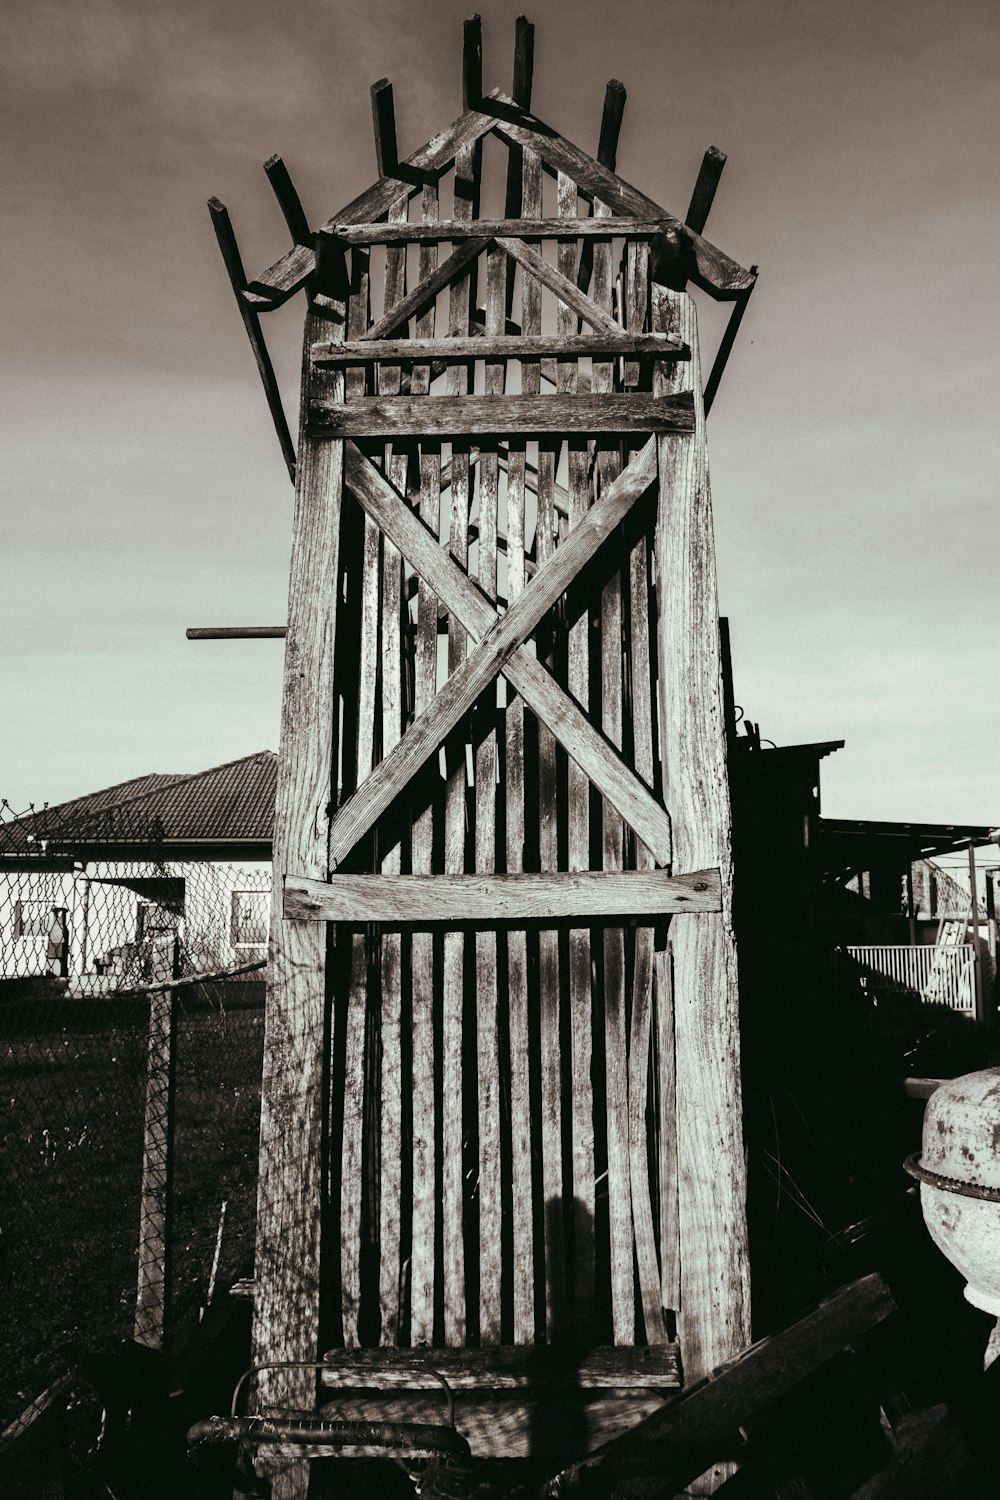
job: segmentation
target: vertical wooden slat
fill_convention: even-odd
[[[495,930],[477,930],[475,938],[476,962],[479,1156],[480,1336],[482,1345],[499,1342],[501,1329],[501,1223],[500,1080],[498,1038],[497,937]],[[495,682],[484,696],[475,714],[479,721],[475,757],[475,847],[477,872],[492,872],[496,866],[497,772],[497,691]],[[498,578],[497,549],[499,487],[499,460],[495,441],[481,445],[479,471],[478,580],[488,597],[496,599]],[[486,298],[486,333],[501,336],[505,327],[506,255],[495,246],[488,254]],[[486,394],[501,395],[504,389],[505,361],[487,361]]]
[[[283,881],[289,871],[324,879],[328,869],[327,835],[334,784],[336,708],[333,679],[343,458],[342,442],[314,441],[302,432],[297,469],[274,834],[274,870],[263,1063],[252,1359],[259,1364],[289,1360],[316,1361],[319,1323],[325,1061],[327,1054],[325,987],[326,932],[323,924],[285,922],[282,910]],[[260,1404],[312,1409],[315,1402],[315,1373],[299,1369],[266,1372],[259,1388]],[[312,313],[305,319],[302,411],[308,410],[311,391],[309,352],[313,343],[330,335],[332,323]],[[275,1487],[275,1494],[304,1494],[300,1471]]]
[[[665,949],[656,952],[654,963],[658,1116],[660,1125],[659,1178],[660,1270],[660,1299],[663,1307],[677,1313],[681,1305],[681,1277],[676,1099],[676,1065],[671,954]]]
[[[590,928],[572,927],[568,935],[568,973],[571,1045],[570,1053],[571,1083],[574,1305],[576,1318],[586,1321],[593,1314],[595,1238],[594,1231],[595,1185],[593,1095],[591,1081],[593,1044],[592,1029],[593,1006]],[[590,780],[570,757],[567,768],[567,849],[569,870],[590,869]],[[571,696],[586,709],[589,705],[589,608],[585,605],[578,619],[569,626],[567,648],[567,683]],[[574,436],[568,443],[569,528],[584,519],[591,501],[586,442]],[[560,218],[575,218],[578,212],[577,183],[561,173],[557,179],[557,211]],[[556,366],[557,392],[576,395],[580,384],[577,360],[561,357]],[[576,283],[578,241],[570,238],[558,241],[557,267],[568,280]],[[570,338],[578,332],[579,319],[560,302],[557,317],[557,334]]]
[[[559,1031],[560,993],[558,932],[543,927],[538,935],[539,963],[541,1110],[541,1158],[544,1205],[545,1330],[548,1340],[563,1319],[565,1308],[565,1249],[562,1222],[563,1192],[562,1141],[562,1084]],[[537,783],[539,862],[542,871],[558,869],[556,748],[554,737],[543,723],[537,725]],[[537,476],[536,562],[540,566],[554,553],[556,529],[555,490],[556,450],[540,443]],[[542,170],[539,156],[525,149],[522,162],[523,210],[526,217],[542,216]],[[540,334],[542,317],[541,288],[534,278],[522,272],[522,327],[526,334]],[[522,384],[526,395],[540,391],[541,370],[534,360],[523,367]]]
[[[134,1321],[134,1342],[155,1349],[161,1349],[169,1319],[172,1146],[174,1102],[175,1002],[173,990],[159,990],[149,994],[149,1005],[142,1175],[141,1182],[137,1297]],[[153,939],[150,979],[155,985],[174,977],[175,937]]]
[[[647,1343],[663,1342],[666,1337],[650,1187],[646,1111],[653,1001],[653,928],[645,924],[635,929],[629,1055],[629,1143],[632,1210],[639,1291]],[[649,787],[654,785],[654,752],[649,624],[649,581],[646,538],[644,534],[633,546],[629,559],[629,627],[630,697],[635,769]],[[674,1124],[672,1108],[669,1115],[658,1114],[658,1156],[662,1165],[665,1151],[672,1152]],[[635,861],[637,869],[652,869],[655,862],[649,849],[636,839]]]
[[[429,931],[414,931],[411,940],[412,1010],[412,1057],[413,1201],[410,1294],[410,1341],[413,1346],[433,1342],[435,1271],[435,1210],[437,1197],[435,1100],[436,1094],[434,1039],[434,939]],[[414,711],[418,717],[431,702],[436,688],[438,599],[422,580],[419,585],[415,663]],[[420,460],[420,509],[422,517],[436,536],[440,522],[441,464],[439,443],[422,442]],[[434,803],[414,820],[410,861],[414,873],[432,873]],[[438,219],[438,188],[427,185],[422,194],[422,219],[424,223]],[[419,276],[422,280],[437,266],[438,252],[435,244],[420,244]],[[413,395],[426,395],[430,385],[430,366],[424,365],[413,368],[411,386]],[[417,322],[417,337],[432,338],[436,327],[434,303]]]
[[[381,1343],[398,1343],[401,1283],[402,1071],[402,946],[400,933],[386,929],[381,935],[380,1204],[380,1289]],[[399,551],[383,537],[381,641],[382,694],[381,699],[382,756],[386,755],[401,738],[403,711],[402,655],[403,567]],[[384,308],[389,311],[406,293],[406,247],[392,244],[386,250]],[[388,478],[401,493],[407,493],[408,448],[389,445],[386,458]],[[379,365],[378,394],[396,395],[401,389],[401,368]],[[401,852],[398,840],[381,855],[382,874],[399,874],[401,866]],[[389,211],[389,220],[403,222],[407,217],[407,198],[403,197]]]
[[[463,1107],[462,1048],[465,940],[462,930],[448,930],[443,937],[442,1162],[441,1178],[443,1238],[442,1259],[444,1286],[444,1343],[455,1346],[465,1342],[466,1316],[463,1191]],[[448,765],[445,807],[444,864],[447,873],[461,873],[465,868],[467,797],[467,772],[463,745]],[[451,508],[449,552],[464,569],[468,562],[469,496],[470,469],[468,444],[453,444],[450,471]],[[467,220],[473,217],[477,157],[473,147],[464,147],[457,156],[455,172],[454,217]],[[466,337],[470,327],[471,276],[467,273],[452,283],[449,292],[449,334]],[[452,674],[466,657],[467,634],[453,617],[448,618],[448,673]],[[460,395],[468,391],[467,368],[458,364],[448,367],[447,394]]]
[[[358,1345],[361,1295],[362,1223],[362,1196],[364,1176],[365,1041],[368,1001],[369,937],[365,931],[353,931],[351,938],[351,964],[345,1026],[340,1208],[341,1298],[344,1345],[351,1347]],[[377,525],[365,514],[362,548],[359,633],[359,681],[355,780],[359,786],[370,773],[374,762],[374,731],[377,707],[378,618],[380,541]],[[369,256],[356,247],[352,253],[352,287],[348,310],[347,335],[353,339],[363,337],[370,322]],[[359,366],[346,371],[346,393],[349,398],[365,395],[367,373]]]
[[[629,332],[638,333],[644,330],[647,318],[649,297],[649,272],[650,254],[648,242],[629,241],[626,248],[625,263],[625,305],[626,315],[625,326]],[[638,360],[626,359],[624,363],[623,383],[628,389],[639,385],[640,367]]]
[[[530,1091],[527,938],[524,930],[510,929],[507,936],[508,1005],[510,1058],[513,1297],[513,1335],[515,1344],[531,1344],[535,1333],[533,1301],[532,1129]],[[516,694],[506,710],[505,801],[506,860],[508,873],[516,874],[524,871],[525,801],[524,770],[524,704]],[[512,603],[525,588],[525,449],[523,439],[511,441],[507,473],[507,564],[508,598]]]
[[[731,907],[732,877],[731,822],[726,766],[715,560],[696,323],[690,296],[654,285],[654,328],[681,338],[692,347],[691,362],[656,368],[655,387],[657,394],[693,389],[697,425],[693,435],[666,435],[658,440],[659,500],[656,540],[661,747],[665,800],[674,820],[675,874],[712,866],[722,871],[723,912],[691,915],[671,924],[676,1062],[678,1178],[684,1184],[681,1205],[681,1285],[679,1330],[687,1379],[694,1381],[747,1345],[750,1337],[745,1205],[746,1189],[741,1121],[737,971]]]

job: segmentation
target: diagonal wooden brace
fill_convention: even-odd
[[[500,671],[608,799],[663,866],[671,862],[670,816],[542,665],[524,647],[524,640],[650,485],[657,469],[655,439],[650,440],[500,619],[494,606],[442,550],[436,539],[380,471],[348,440],[344,446],[345,480],[366,511],[479,644],[443,687],[430,707],[409,727],[402,739],[335,816],[330,827],[330,870],[334,871]]]

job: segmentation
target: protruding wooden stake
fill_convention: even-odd
[[[258,316],[247,304],[243,294],[246,287],[246,278],[236,239],[226,206],[213,196],[208,203],[217,239],[260,374],[268,405],[290,477],[294,484],[296,457],[273,367],[262,333]]]
[[[616,165],[618,143],[627,94],[623,84],[614,78],[607,83],[597,157],[600,164],[613,171]],[[582,247],[577,278],[577,283],[581,290],[586,291],[590,283],[593,265],[593,243],[585,240]]]
[[[283,161],[280,155],[273,155],[263,165],[289,230],[296,245],[311,245],[312,238],[308,222],[298,195]]]
[[[620,81],[613,79],[607,83],[597,157],[598,161],[610,170],[615,171],[619,138],[627,94],[624,86]]]
[[[380,178],[395,175],[398,164],[398,156],[392,83],[384,78],[372,85],[371,92],[377,168]]]
[[[710,146],[705,152],[692,195],[685,221],[688,226],[700,234],[704,230],[724,166],[727,159],[726,154],[714,146]]]
[[[334,234],[321,231],[316,237],[316,257],[315,290],[321,299],[331,299],[338,304],[346,300],[350,293],[350,279],[346,263],[345,244]]]
[[[480,16],[475,14],[464,22],[463,29],[463,106],[465,110],[478,109],[482,101],[482,33]]]
[[[515,29],[515,48],[512,95],[516,103],[525,110],[530,110],[533,76],[534,27],[523,14],[516,18]]]

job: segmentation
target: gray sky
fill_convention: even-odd
[[[682,216],[704,148],[712,142],[730,154],[707,235],[762,275],[709,425],[722,607],[732,621],[737,699],[775,742],[845,737],[848,749],[824,763],[824,811],[837,816],[1000,822],[1000,696],[996,675],[998,231],[996,148],[999,12],[994,0],[678,0],[548,0],[536,8],[534,109],[564,134],[595,151],[605,82],[617,76],[629,91],[619,156],[621,174]],[[2,515],[4,564],[0,792],[15,805],[63,798],[150,771],[194,771],[277,743],[281,643],[186,643],[188,625],[283,621],[292,496],[204,204],[213,192],[229,205],[250,275],[284,251],[287,235],[259,164],[281,152],[316,225],[375,179],[368,85],[385,74],[394,80],[400,150],[410,152],[460,111],[462,22],[475,0],[301,0],[288,7],[251,0],[5,0],[0,111],[5,116]],[[484,4],[484,85],[509,87],[517,2]],[[303,302],[264,320],[292,416]]]

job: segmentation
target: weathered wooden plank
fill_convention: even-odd
[[[476,931],[476,1012],[478,1077],[479,1333],[483,1344],[498,1343],[501,1335],[501,1221],[500,1068],[498,1032],[497,933],[491,926]],[[487,874],[496,869],[496,843],[498,746],[496,727],[496,684],[479,704],[473,734],[475,745],[475,862],[477,874]],[[498,578],[497,541],[499,496],[499,465],[495,445],[481,450],[479,473],[478,581],[487,598],[496,599]],[[492,247],[488,256],[486,295],[486,334],[501,335],[505,322],[506,264],[502,251]],[[506,363],[486,364],[486,399],[502,399]]]
[[[410,1279],[410,1343],[416,1346],[433,1341],[435,1286],[435,1215],[438,1192],[436,1149],[436,1079],[434,1026],[434,939],[430,932],[415,932],[411,938],[412,1010],[412,1225]],[[437,671],[438,600],[426,581],[419,585],[414,674],[414,713],[420,715],[434,699]],[[440,446],[425,441],[420,452],[420,517],[435,534],[440,526]],[[434,806],[428,806],[414,821],[411,844],[411,868],[416,875],[430,876],[433,866]],[[425,186],[422,197],[423,221],[431,224],[439,214],[437,186]],[[438,255],[435,243],[421,244],[419,274],[422,280],[432,273]],[[429,390],[431,368],[426,364],[413,367],[411,390],[416,394]],[[417,326],[421,339],[434,336],[435,306],[433,302]]]
[[[520,1459],[547,1456],[552,1464],[564,1462],[574,1455],[587,1452],[614,1435],[621,1434],[663,1405],[662,1397],[653,1392],[627,1391],[620,1394],[591,1390],[580,1391],[574,1396],[565,1389],[554,1389],[547,1394],[517,1391],[484,1392],[466,1391],[455,1394],[455,1418],[458,1429],[466,1437],[476,1458]],[[394,1392],[391,1404],[395,1420],[441,1424],[445,1410],[441,1392]],[[367,1422],[384,1420],[386,1396],[340,1395],[323,1412]],[[385,1450],[352,1448],[351,1456],[384,1457]]]
[[[452,242],[500,236],[513,236],[519,239],[554,239],[562,236],[587,237],[603,234],[643,239],[656,239],[676,222],[672,218],[647,216],[643,217],[616,217],[610,227],[598,229],[592,219],[570,216],[567,220],[547,218],[480,218],[470,221],[456,219],[425,223],[391,224],[384,222],[334,224],[325,228],[325,232],[347,244],[373,245],[381,243]]]
[[[625,306],[627,327],[633,333],[643,330],[648,320],[649,302],[649,246],[629,241],[626,247],[625,262]],[[624,362],[623,382],[626,387],[638,386],[640,375],[640,366],[635,358],[626,358]]]
[[[572,277],[545,260],[538,252],[517,237],[504,235],[496,237],[496,242],[531,275],[554,292],[561,302],[597,330],[609,334],[618,334],[621,330],[616,321],[596,305],[576,284],[576,265],[574,249]],[[565,330],[568,335],[576,334],[577,328],[571,325]]]
[[[894,1312],[894,1302],[881,1277],[871,1274],[838,1291],[792,1327],[748,1347],[732,1360],[586,1459],[549,1480],[545,1492],[553,1496],[567,1496],[599,1479],[602,1486],[611,1484],[616,1476],[643,1472],[655,1478],[654,1488],[644,1488],[644,1494],[668,1497],[702,1471],[705,1445],[720,1443],[845,1347]]]
[[[423,436],[467,434],[627,432],[656,433],[693,431],[693,409],[689,393],[683,391],[679,397],[659,397],[644,393],[563,396],[459,396],[444,401],[433,397],[369,397],[338,405],[321,399],[310,403],[308,429],[313,437],[335,437],[388,435]]]
[[[411,725],[399,743],[390,750],[363,786],[339,809],[330,826],[330,870],[336,869],[352,848],[399,795],[416,772],[505,667],[510,658],[647,489],[655,459],[655,439],[651,438],[635,459],[533,580],[531,585],[484,634],[474,651],[441,688],[431,708]],[[437,549],[431,581],[447,571],[441,549]],[[368,508],[369,495],[361,495],[357,478],[352,475],[352,487]]]
[[[618,175],[610,171],[546,125],[522,111],[507,113],[503,106],[514,103],[495,90],[488,98],[499,101],[496,134],[507,141],[536,151],[551,170],[564,172],[575,179],[580,188],[609,205],[617,213],[668,219],[671,231],[680,235],[690,250],[692,280],[716,300],[730,300],[745,290],[751,281],[750,273],[730,257],[665,211]]]
[[[572,1121],[573,1285],[574,1315],[585,1338],[593,1314],[595,1249],[595,1184],[592,1067],[593,1039],[593,1009],[591,935],[588,927],[576,926],[568,934],[568,982],[570,1017],[569,1094]],[[590,870],[590,782],[576,760],[568,762],[565,805],[567,862],[570,871]],[[567,640],[567,687],[572,698],[584,707],[589,706],[589,608],[569,626]],[[568,441],[567,474],[569,497],[569,526],[571,531],[585,519],[591,503],[587,445],[578,438]],[[578,243],[575,238],[560,238],[557,251],[558,273],[564,283],[576,289]],[[580,385],[577,360],[563,356],[556,365],[556,388],[559,395],[575,396]],[[577,214],[576,182],[561,174],[557,180],[557,207],[561,218],[569,219]],[[557,311],[557,333],[567,340],[578,332],[577,314],[570,300],[563,298]],[[593,303],[598,320],[614,321]]]
[[[345,1028],[342,1135],[341,1140],[340,1210],[341,1302],[344,1343],[349,1347],[358,1345],[361,1296],[362,1223],[362,1191],[365,1169],[363,1144],[366,1078],[365,1048],[369,965],[369,937],[363,930],[351,934],[351,961]],[[377,716],[377,668],[379,657],[380,534],[374,522],[365,514],[360,583],[358,711],[354,785],[360,784],[370,773],[374,762],[374,735]],[[352,258],[352,288],[347,317],[347,332],[354,335],[366,329],[370,319],[370,269],[368,255],[355,249]],[[346,393],[356,395],[365,393],[365,371],[356,369],[345,372]]]
[[[465,955],[465,932],[453,928],[445,932],[443,950],[442,1091],[442,1251],[444,1294],[444,1336],[447,1344],[462,1344],[466,1336],[466,1308],[463,1187],[463,1144],[464,1138],[462,1057]],[[446,758],[447,779],[445,800],[444,865],[447,873],[464,873],[466,856],[467,779],[464,735]],[[450,468],[451,508],[448,551],[455,567],[464,578],[468,563],[470,465],[467,445],[454,444]],[[478,194],[478,157],[473,146],[464,146],[457,157],[455,177],[455,212],[465,220],[471,219]],[[452,282],[449,291],[449,336],[468,337],[473,288],[471,271]],[[459,669],[467,654],[467,635],[461,620],[449,603],[447,666],[449,678]],[[447,372],[448,397],[459,397],[468,391],[468,367],[454,364]]]
[[[400,934],[390,931],[381,933],[380,1089],[379,1234],[380,1268],[379,1278],[380,1344],[387,1345],[398,1343],[401,1293],[402,1172],[402,951]],[[403,623],[404,593],[402,556],[389,539],[383,538],[381,617],[381,731],[382,765],[400,743],[404,716],[403,685]],[[406,247],[390,245],[386,252],[384,306],[389,312],[405,298]],[[388,477],[398,490],[407,492],[408,450],[389,447],[386,457]],[[378,371],[378,391],[391,397],[400,389],[401,372],[398,366],[382,365]],[[401,851],[399,839],[380,852],[382,874],[392,877],[401,871]],[[390,208],[390,216],[400,220],[407,215],[407,197],[402,197]]]
[[[671,955],[668,950],[659,950],[654,957],[654,999],[656,1015],[656,1076],[660,1130],[660,1148],[658,1156],[660,1249],[660,1300],[663,1308],[678,1312],[681,1300],[679,1171],[677,1142],[676,1063]]]
[[[722,873],[723,912],[672,925],[669,937],[672,952],[678,1132],[678,1176],[683,1185],[680,1230],[681,1285],[679,1327],[686,1368],[695,1380],[749,1341],[749,1295],[745,1213],[746,1187],[741,1121],[737,971],[731,912],[732,860],[713,534],[703,411],[696,398],[697,429],[693,438],[658,438],[660,496],[655,547],[660,590],[658,629],[661,754],[665,797],[675,819],[675,870],[717,865]],[[657,367],[654,377],[657,390],[701,389],[694,310],[689,296],[653,285],[654,326],[684,338],[693,347],[691,364]]]
[[[277,153],[266,160],[263,166],[295,245],[311,244],[312,239],[311,231],[304,210],[285,163]]]
[[[654,966],[653,932],[648,927],[635,928],[629,1056],[629,1144],[632,1209],[639,1291],[647,1342],[654,1344],[665,1340],[661,1279],[654,1226],[646,1119],[653,1004]],[[634,544],[629,559],[629,683],[635,768],[650,785],[654,783],[654,745],[649,628],[649,591],[647,540],[645,534]],[[669,1131],[672,1153],[675,1126],[672,1102],[669,1115],[658,1109],[656,1115],[657,1156],[662,1163],[667,1144],[663,1136]],[[636,840],[635,863],[638,869],[652,869],[654,857],[641,840]]]
[[[372,85],[370,91],[373,119],[373,126],[378,176],[381,179],[395,174],[399,166],[392,84],[384,77]]]
[[[532,1131],[529,1057],[528,972],[527,935],[523,930],[512,929],[507,933],[508,1013],[510,1060],[512,1267],[513,1329],[515,1344],[529,1344],[534,1336],[534,1243],[532,1173]],[[523,874],[525,833],[525,744],[523,699],[515,693],[505,709],[505,819],[506,867],[509,875]],[[516,599],[523,591],[527,580],[525,549],[525,449],[512,443],[507,464],[507,546],[508,600]]]
[[[671,835],[669,814],[609,746],[584,713],[570,699],[535,657],[522,648],[512,656],[504,669],[507,679],[652,850],[660,864],[670,863]],[[439,598],[463,626],[481,640],[495,619],[485,599],[463,573],[447,559],[432,536],[353,443],[345,444],[347,482],[363,505],[422,576],[429,577]],[[468,458],[463,452],[459,457],[467,509]],[[547,491],[549,509],[554,513],[551,487],[547,476],[539,485]],[[467,545],[468,523],[466,518],[463,546]],[[453,491],[453,512],[459,492]]]
[[[321,227],[319,233],[331,233],[348,223],[373,221],[385,216],[403,192],[409,196],[419,191],[427,174],[439,175],[494,127],[495,119],[478,111],[467,111],[399,165],[401,176],[383,178],[360,194]],[[248,305],[264,310],[279,306],[303,287],[315,270],[316,256],[312,247],[296,246],[248,285],[244,298]]]
[[[274,838],[274,871],[262,1086],[253,1345],[255,1362],[315,1360],[319,1313],[320,1226],[323,1218],[324,1075],[326,1058],[325,985],[326,934],[322,926],[283,923],[281,887],[288,868],[312,877],[326,869],[329,810],[333,793],[334,736],[337,714],[333,680],[343,447],[302,440],[297,473]],[[266,1372],[259,1390],[264,1403],[301,1409],[314,1407],[314,1374],[300,1369]],[[314,315],[306,323],[303,399],[309,396],[308,350],[326,326]]]
[[[444,261],[437,265],[422,278],[418,285],[392,305],[387,305],[382,317],[369,328],[366,338],[375,341],[394,331],[415,314],[424,311],[437,294],[445,287],[486,248],[488,241],[481,238],[466,241]],[[391,241],[388,253],[405,253],[405,246]]]
[[[344,365],[372,363],[376,361],[405,362],[419,360],[461,360],[495,358],[553,358],[558,356],[651,355],[660,358],[688,358],[690,352],[666,335],[655,333],[628,333],[620,330],[616,334],[598,332],[557,336],[514,336],[490,337],[485,334],[464,338],[383,339],[374,344],[368,339],[352,339],[341,344],[321,343],[311,352],[317,368],[334,368]]]
[[[437,1370],[455,1390],[500,1390],[539,1387],[630,1390],[667,1389],[680,1385],[678,1349],[675,1345],[629,1348],[601,1346],[588,1349],[577,1359],[568,1357],[563,1348],[532,1344],[519,1344],[482,1348],[452,1348],[353,1350],[333,1349],[326,1355],[320,1381],[325,1387],[355,1388],[361,1379],[374,1390],[413,1389],[422,1374],[421,1389],[427,1384],[426,1368]]]
[[[282,913],[287,920],[399,924],[540,922],[544,924],[574,918],[605,920],[620,917],[655,917],[676,913],[712,913],[721,909],[721,890],[718,872],[710,869],[676,877],[660,870],[595,871],[583,869],[499,875],[487,872],[437,875],[422,874],[402,875],[335,874],[327,881],[287,875]]]

